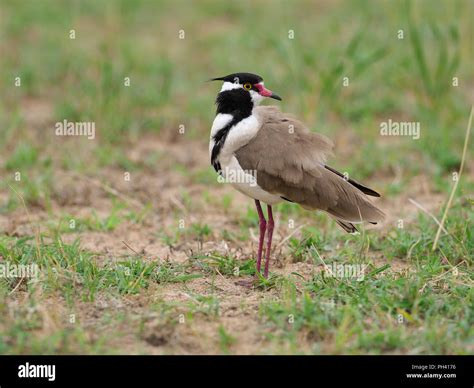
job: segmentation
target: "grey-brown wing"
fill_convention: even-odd
[[[325,167],[326,156],[331,152],[332,144],[326,137],[311,132],[300,122],[277,111],[269,109],[261,113],[262,126],[257,135],[246,145],[237,151],[235,155],[243,169],[255,171],[258,185],[267,191],[278,195],[287,200],[295,202],[308,209],[318,209],[326,211],[338,219],[354,222],[364,221],[375,222],[383,218],[383,212],[376,208],[359,189],[331,170]]]
[[[335,169],[325,164],[325,168],[329,170],[339,176],[347,180],[350,184],[354,186],[367,195],[376,197],[380,197],[380,194],[372,189],[369,188],[365,186],[359,182],[351,178],[347,178],[341,173]]]

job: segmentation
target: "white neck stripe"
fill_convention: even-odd
[[[221,92],[229,90],[237,89],[242,88],[242,85],[238,84],[239,83],[234,83],[226,81],[226,82],[223,83],[221,90]]]

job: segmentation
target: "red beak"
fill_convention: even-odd
[[[270,90],[265,88],[263,84],[259,83],[257,84],[255,84],[255,86],[258,90],[258,93],[263,96],[273,98],[281,101],[282,100],[281,97],[274,93]]]

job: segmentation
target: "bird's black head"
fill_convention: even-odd
[[[263,77],[250,73],[240,72],[242,73],[235,73],[222,77],[213,78],[211,81],[223,81],[224,83],[221,90],[221,94],[223,92],[234,90],[238,93],[241,93],[242,88],[250,96],[253,103],[256,104],[260,103],[264,97],[269,97],[282,101],[281,97],[264,87]]]
[[[248,83],[255,84],[263,81],[262,77],[258,75],[250,73],[234,73],[223,77],[219,77],[211,79],[212,81],[216,81],[220,80],[221,81],[228,82],[236,84],[243,84]]]

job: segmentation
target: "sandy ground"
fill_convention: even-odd
[[[29,207],[28,214],[20,207],[8,214],[0,214],[0,228],[12,236],[34,235],[34,225],[40,225],[43,231],[52,214],[69,214],[79,218],[90,216],[92,208],[99,216],[107,216],[112,211],[112,198],[119,198],[138,211],[147,203],[151,203],[151,209],[141,224],[124,221],[115,230],[107,232],[91,231],[63,234],[63,241],[71,242],[79,237],[83,249],[97,253],[96,260],[106,261],[137,253],[146,261],[163,260],[184,263],[193,252],[214,252],[229,253],[238,259],[253,258],[257,247],[257,230],[252,227],[249,231],[251,238],[245,242],[225,241],[220,237],[219,230],[239,231],[236,220],[243,209],[252,204],[250,200],[226,185],[219,185],[209,188],[173,171],[174,166],[180,165],[187,171],[198,171],[209,166],[207,148],[200,142],[185,142],[179,139],[172,143],[157,136],[146,136],[127,150],[127,157],[137,163],[157,152],[161,155],[155,169],[146,168],[131,172],[130,182],[123,179],[124,171],[118,168],[107,168],[97,172],[97,176],[81,175],[58,169],[55,173],[51,212],[39,206]],[[232,278],[217,274],[211,278],[201,278],[178,284],[153,284],[138,295],[117,297],[100,296],[94,303],[79,302],[75,312],[93,342],[109,330],[101,321],[105,313],[123,313],[125,318],[115,328],[113,343],[122,353],[152,353],[199,354],[219,352],[218,329],[222,324],[227,333],[238,334],[238,341],[231,347],[234,353],[244,354],[265,352],[268,331],[259,313],[259,305],[263,300],[277,297],[274,289],[264,291],[242,287]],[[419,210],[408,199],[413,198],[429,212],[438,210],[444,200],[443,196],[433,192],[426,176],[415,177],[403,193],[389,200],[382,198],[378,203],[387,213],[387,220],[381,225],[373,228],[375,233],[387,233],[400,218],[407,224],[414,221]],[[198,313],[191,321],[173,325],[163,319],[159,311],[148,307],[159,301],[185,304],[193,300],[193,294],[218,296],[219,302],[219,317]],[[276,216],[278,226],[274,236],[274,249],[271,267],[275,273],[286,274],[296,272],[307,278],[322,268],[307,262],[293,262],[284,241],[294,231],[278,223],[280,217],[277,209]],[[184,219],[186,223],[201,222],[212,226],[212,235],[204,243],[185,237],[173,246],[166,245],[159,236],[161,231],[174,230],[179,219]],[[45,335],[54,331],[66,310],[63,301],[52,298],[43,303],[43,311],[51,325],[45,328]],[[224,210],[213,203],[225,193],[232,193],[234,197],[230,209]],[[409,267],[405,260],[391,260],[392,270],[402,271]],[[381,253],[368,254],[376,264],[387,262]],[[191,205],[184,205],[183,190],[193,199]],[[212,191],[212,200],[203,201],[204,190]],[[15,298],[18,304],[26,295],[19,289]],[[384,181],[400,179],[395,173],[391,178],[381,177]],[[310,215],[295,226],[312,221]],[[59,163],[52,152],[54,163]],[[3,201],[8,193],[2,193]]]

